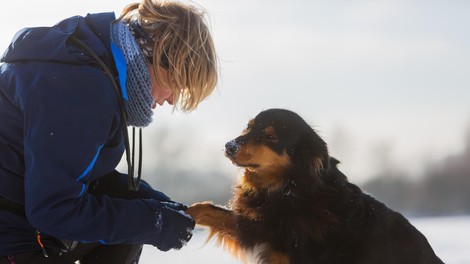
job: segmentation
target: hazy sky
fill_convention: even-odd
[[[244,127],[248,120],[264,109],[281,107],[296,111],[318,130],[330,146],[330,153],[342,161],[341,167],[354,182],[369,178],[382,169],[396,169],[417,174],[428,162],[461,152],[465,135],[470,129],[470,2],[462,0],[422,1],[333,1],[291,0],[287,1],[265,0],[204,0],[195,2],[206,8],[209,15],[214,38],[221,62],[221,79],[217,92],[195,112],[190,114],[171,114],[170,108],[156,108],[154,121],[148,131],[165,125],[177,135],[189,137],[188,132],[198,137],[189,157],[210,167],[213,157],[200,154],[203,142],[206,151],[219,153],[214,156],[225,162],[222,151],[224,143],[238,134]],[[52,25],[69,16],[106,11],[120,11],[129,1],[109,1],[84,0],[78,1],[25,0],[3,2],[0,20],[0,48],[4,50],[16,31],[23,27]]]

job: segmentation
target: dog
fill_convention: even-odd
[[[225,155],[237,166],[244,168],[244,173],[237,182],[231,202],[231,209],[205,202],[193,204],[186,212],[200,225],[210,228],[209,239],[215,236],[220,244],[243,262],[248,263],[293,264],[304,263],[347,264],[432,264],[443,263],[436,255],[424,235],[417,230],[403,215],[394,211],[364,192],[357,186],[349,182],[346,177],[337,167],[339,161],[329,155],[327,145],[319,135],[297,114],[291,111],[282,109],[270,109],[262,112],[249,122],[247,127],[239,137],[228,142],[225,147]]]

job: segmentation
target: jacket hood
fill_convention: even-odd
[[[69,42],[72,35],[79,39],[94,50],[99,56],[108,61],[113,59],[110,52],[110,25],[115,19],[114,13],[89,14],[84,17],[80,16],[76,16],[66,19],[51,27],[42,27],[26,28],[19,31],[14,37],[11,43],[0,59],[1,62],[40,61],[50,61],[76,64],[89,62],[91,58],[87,56],[83,56],[83,51]]]

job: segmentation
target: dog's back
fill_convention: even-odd
[[[325,201],[325,205],[336,220],[327,230],[323,240],[311,243],[303,254],[292,254],[292,263],[335,263],[388,264],[443,263],[435,254],[427,240],[405,217],[389,208],[369,195],[362,192],[360,188],[353,184],[348,182],[346,177],[337,168],[337,161],[331,157],[329,168],[321,175],[325,184],[322,194],[325,198],[320,200]]]

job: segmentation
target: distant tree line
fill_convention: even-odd
[[[417,180],[410,180],[417,178],[410,175],[398,175],[391,173],[383,173],[372,180],[364,184],[362,188],[384,202],[392,208],[411,216],[430,216],[453,215],[470,214],[470,133],[468,133],[465,150],[461,154],[450,156],[434,164],[430,164],[425,171],[424,175]]]
[[[230,165],[229,161],[223,156],[222,147],[207,146],[203,139],[194,129],[182,129],[174,131],[165,126],[160,126],[158,130],[152,132],[152,134],[144,138],[144,154],[143,179],[150,183],[154,188],[163,192],[169,196],[174,200],[188,204],[209,200],[219,204],[226,205],[231,196],[231,188],[237,177],[236,170],[231,171],[221,169],[221,165]],[[194,165],[198,160],[200,164]],[[191,131],[190,135],[187,131]]]
[[[153,149],[153,152],[147,153],[144,157],[144,178],[156,188],[163,191],[176,200],[190,204],[195,202],[209,200],[219,204],[227,204],[232,194],[232,188],[237,176],[235,171],[221,170],[218,163],[228,163],[219,149],[215,152],[204,150],[193,144],[198,141],[193,138],[174,134],[163,128],[157,131],[152,136],[152,141],[146,143],[146,150]],[[438,162],[429,165],[422,177],[415,177],[418,175],[408,175],[404,172],[388,171],[383,172],[359,187],[385,203],[390,207],[409,216],[430,216],[470,214],[470,130],[466,142],[466,147],[461,154],[450,156]],[[187,166],[190,160],[197,158],[194,153],[198,153],[211,164],[203,169],[195,167]]]

